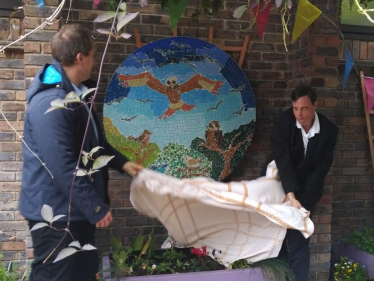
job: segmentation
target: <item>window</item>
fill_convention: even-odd
[[[374,41],[374,23],[368,20],[366,16],[361,13],[357,12],[357,7],[354,2],[351,10],[350,2],[352,1],[343,0],[341,7],[341,29],[346,39],[350,39],[367,40]],[[367,1],[367,4],[361,4],[362,8],[367,9],[374,9],[374,1],[369,0],[371,1]],[[369,14],[374,17],[374,12]]]

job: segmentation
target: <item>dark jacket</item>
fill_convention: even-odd
[[[117,151],[110,146],[104,138],[98,122],[94,114],[95,126],[91,121],[84,143],[83,138],[86,128],[88,117],[88,106],[68,105],[75,110],[60,109],[44,114],[51,105],[51,101],[58,98],[64,99],[67,93],[74,91],[71,84],[59,63],[55,62],[53,66],[59,74],[58,76],[60,81],[52,84],[46,84],[42,82],[45,71],[49,65],[45,65],[36,75],[32,85],[26,95],[28,106],[25,118],[24,133],[24,140],[33,152],[45,163],[47,168],[51,171],[53,179],[36,157],[23,145],[23,156],[24,160],[22,178],[22,184],[19,203],[19,210],[24,217],[31,220],[44,221],[41,215],[41,211],[43,204],[51,206],[55,215],[67,215],[72,181],[82,144],[84,151],[89,152],[93,147],[100,146],[104,148],[94,154],[94,158],[103,155],[112,155],[116,156],[107,165],[120,171],[127,159]],[[108,211],[109,198],[107,189],[108,177],[108,167],[102,167],[99,172],[92,174],[92,181],[86,176],[76,178],[72,192],[71,221],[88,220],[93,224],[103,218]],[[91,88],[97,86],[87,81],[87,87]],[[58,221],[67,221],[67,217],[63,217]],[[83,163],[79,163],[79,167],[83,167]]]
[[[323,194],[324,179],[332,164],[333,160],[333,153],[337,138],[338,132],[338,127],[321,114],[317,113],[320,124],[320,133],[309,139],[306,154],[304,158],[304,148],[301,129],[296,127],[296,120],[294,116],[292,107],[280,115],[271,133],[271,154],[265,163],[261,175],[265,175],[267,165],[273,160],[275,160],[285,193],[294,192],[296,197],[305,208],[309,209],[317,203]]]

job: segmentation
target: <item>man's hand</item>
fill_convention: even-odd
[[[295,198],[294,192],[291,192],[287,193],[287,196],[291,204],[291,206],[295,207],[299,209],[303,208],[303,207],[299,201]]]
[[[98,228],[102,228],[106,227],[111,223],[113,219],[111,214],[109,210],[106,215],[100,220],[96,223],[96,227]]]
[[[123,165],[122,170],[128,173],[132,176],[136,176],[140,170],[144,169],[145,168],[141,165],[134,162],[128,161]]]

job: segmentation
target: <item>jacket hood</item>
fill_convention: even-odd
[[[29,103],[34,96],[43,91],[52,88],[60,87],[61,88],[68,92],[73,91],[73,88],[70,82],[61,66],[61,64],[56,61],[52,64],[45,64],[36,74],[32,84],[26,93],[26,101]],[[49,70],[52,65],[55,76],[53,79],[47,79],[50,77],[44,77],[49,74]]]

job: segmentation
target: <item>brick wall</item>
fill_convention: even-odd
[[[301,82],[309,83],[316,88],[319,98],[319,111],[327,116],[339,126],[340,131],[333,167],[325,181],[325,192],[313,219],[317,228],[311,239],[311,280],[327,280],[330,263],[331,246],[336,252],[339,241],[354,229],[373,223],[373,212],[374,204],[372,187],[374,182],[363,114],[362,98],[358,76],[352,71],[346,90],[342,91],[342,79],[344,68],[343,46],[336,28],[321,16],[286,52],[283,46],[281,20],[277,10],[273,10],[262,40],[258,36],[256,30],[241,32],[239,24],[247,27],[249,16],[245,15],[242,21],[233,20],[232,13],[239,3],[225,2],[225,9],[211,20],[202,16],[198,27],[190,18],[195,8],[188,6],[177,28],[178,35],[189,36],[207,39],[209,26],[215,26],[214,43],[234,46],[241,45],[245,35],[249,35],[250,41],[242,69],[249,79],[255,95],[257,111],[257,125],[254,140],[242,164],[231,176],[232,180],[252,179],[258,177],[263,163],[269,154],[270,131],[279,113],[290,106],[290,91]],[[6,255],[6,260],[24,260],[32,257],[32,251],[24,246],[31,247],[30,238],[26,239],[26,225],[16,210],[20,181],[21,160],[20,143],[1,118],[0,123],[0,164],[1,168],[0,203],[0,241],[5,239],[0,248]],[[0,58],[0,98],[1,108],[20,131],[23,127],[24,99],[24,90],[30,83],[35,73],[43,63],[50,60],[50,47],[48,42],[58,28],[58,22],[47,29],[30,37],[17,49],[7,52],[6,58]],[[130,177],[111,171],[110,191],[114,220],[110,228],[97,231],[97,246],[103,250],[110,249],[109,237],[113,235],[119,237],[126,243],[135,235],[148,233],[152,227],[152,220],[141,216],[132,208],[129,199]],[[140,15],[126,29],[131,34],[134,27],[138,27],[144,43],[172,35],[169,24],[168,12],[149,1],[149,5],[143,8],[134,2],[128,4],[128,11],[139,11]],[[121,39],[117,42],[111,42],[106,56],[96,108],[101,116],[105,90],[113,72],[135,48],[135,38]],[[92,0],[73,1],[69,22],[81,22],[92,30],[108,26],[108,23],[92,23],[99,10],[108,10],[108,1],[102,1],[97,9],[93,9]],[[25,17],[23,27],[26,32],[35,27],[58,5],[59,0],[45,0],[46,8],[42,10],[38,8],[33,0],[26,0]],[[374,55],[373,42],[351,41],[352,54],[359,68],[363,68],[368,75],[374,75],[374,69],[371,65]],[[332,21],[337,22],[338,9],[332,5],[327,9],[323,1],[313,1]],[[106,38],[102,35],[96,38],[97,53],[96,58],[100,61]],[[155,230],[159,238],[164,237],[165,230],[158,224]],[[67,7],[61,15],[65,20],[68,12]],[[238,54],[230,54],[236,59]],[[292,29],[293,16],[290,23]]]

